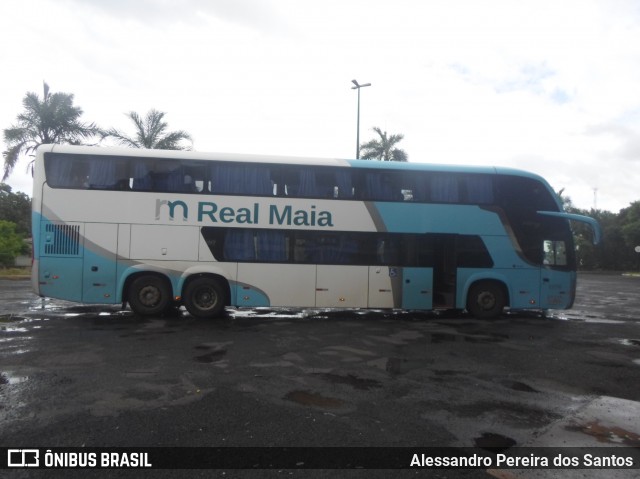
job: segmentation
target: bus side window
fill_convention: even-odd
[[[390,236],[383,237],[379,238],[378,237],[376,251],[376,260],[375,264],[382,265],[400,265],[400,258],[397,240]]]
[[[130,181],[130,186],[131,190],[138,191],[151,191],[153,188],[153,183],[151,174],[149,166],[146,161],[142,161],[138,160],[133,165],[132,177]]]
[[[464,178],[464,184],[466,187],[467,199],[470,204],[490,204],[494,203],[493,179],[487,175],[471,175]]]
[[[564,266],[568,265],[567,260],[566,243],[564,241],[560,241],[544,240],[544,244],[543,248],[544,254],[543,264],[553,266]]]
[[[288,242],[285,234],[283,231],[273,230],[260,230],[256,231],[257,261],[273,262],[287,262],[289,259],[288,248],[287,246]]]
[[[225,164],[218,164],[211,167],[210,175],[211,179],[211,193],[224,194],[263,195],[272,196],[274,189],[269,168],[263,165]]]
[[[212,227],[202,227],[201,232],[206,244],[216,261],[224,261],[224,255],[225,229]]]
[[[95,157],[88,157],[89,166],[88,179],[88,187],[93,189],[112,190],[126,190],[130,189],[130,184],[129,165],[127,159],[104,156],[97,156]]]
[[[351,172],[345,169],[340,169],[335,172],[335,180],[336,188],[335,197],[341,199],[352,199],[354,196],[354,189],[353,185]]]
[[[429,200],[428,178],[424,173],[418,172],[412,172],[409,174],[405,174],[405,180],[406,188],[410,193],[410,197],[405,198],[407,201],[420,202],[428,202]]]
[[[223,256],[225,261],[251,261],[256,259],[256,250],[253,231],[237,228],[231,228],[226,231],[223,249]]]
[[[182,192],[186,191],[185,176],[181,165],[174,165],[167,171],[157,172],[154,179],[154,190],[162,192]]]
[[[314,247],[313,242],[308,238],[302,235],[296,235],[293,239],[294,244],[293,257],[293,261],[296,263],[309,263],[311,254]]]
[[[448,203],[457,203],[459,200],[459,188],[458,179],[455,175],[447,174],[436,174],[431,177],[430,182],[431,199],[435,202]]]
[[[299,170],[299,179],[297,191],[295,196],[302,197],[319,197],[319,190],[316,179],[315,170],[308,168],[304,168]]]
[[[336,189],[335,176],[331,170],[327,171],[327,168],[319,168],[315,170],[316,181],[317,195],[318,198],[334,198],[336,195]]]

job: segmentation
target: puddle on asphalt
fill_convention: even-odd
[[[224,355],[225,357],[227,350],[219,350],[221,351],[216,351],[195,357],[194,359],[198,362],[205,363],[211,363],[216,362],[221,360]]]
[[[578,310],[565,310],[561,311],[557,311],[549,312],[545,318],[555,320],[572,321],[602,324],[624,324],[627,319],[633,320],[637,318],[633,315],[617,314],[613,314],[611,320],[603,314],[594,313]]]
[[[339,408],[343,406],[344,402],[338,399],[323,396],[318,393],[314,393],[302,390],[297,390],[287,393],[284,397],[284,399],[306,406],[309,406],[323,408]]]
[[[227,353],[227,349],[217,349],[194,357],[194,360],[201,363],[212,363],[220,361]],[[210,350],[212,346],[203,345],[194,346],[196,350]]]
[[[474,443],[476,447],[483,449],[488,449],[494,452],[501,452],[506,450],[516,445],[516,441],[511,438],[504,436],[500,434],[485,432],[479,437],[474,439]]]
[[[283,309],[273,308],[227,308],[226,312],[232,319],[251,318],[258,317],[261,319],[275,318],[273,319],[302,319],[306,317],[308,311],[302,310]]]
[[[28,380],[30,378],[27,376],[16,376],[12,374],[7,372],[2,372],[4,373],[0,373],[0,386],[7,385],[13,385],[22,383]]]
[[[11,326],[0,326],[0,331],[5,332],[28,332],[28,329],[23,327]]]

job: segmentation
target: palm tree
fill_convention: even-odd
[[[568,196],[564,195],[565,189],[564,187],[557,192],[556,193],[561,202],[564,211],[571,211],[575,210],[572,199]]]
[[[4,170],[3,181],[8,178],[19,159],[22,153],[32,154],[40,144],[81,144],[82,140],[98,134],[99,130],[94,123],[83,123],[79,120],[83,112],[81,108],[73,105],[74,94],[60,93],[51,93],[48,84],[44,82],[44,93],[42,100],[36,93],[28,92],[23,100],[24,111],[17,116],[17,123],[8,128],[3,130],[7,150],[2,153],[4,160]],[[33,159],[29,165],[33,165]]]
[[[403,150],[395,147],[405,136],[401,134],[388,135],[386,131],[383,132],[380,128],[374,126],[373,130],[379,135],[380,139],[378,140],[374,139],[369,141],[361,146],[361,157],[364,159],[373,159],[381,161],[390,161],[407,162],[408,160],[408,154]]]
[[[109,137],[113,137],[121,144],[129,147],[136,148],[177,150],[190,150],[192,146],[184,146],[180,144],[183,141],[192,141],[191,136],[185,131],[181,130],[168,132],[168,124],[163,120],[166,113],[151,108],[144,119],[134,111],[129,112],[127,115],[133,122],[135,126],[135,135],[131,137],[114,128],[102,132],[103,138]]]

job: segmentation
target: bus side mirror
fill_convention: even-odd
[[[538,211],[537,214],[554,217],[586,223],[590,226],[593,232],[593,244],[597,245],[601,242],[602,238],[602,232],[599,223],[593,218],[582,215],[575,214],[563,212],[542,211]]]

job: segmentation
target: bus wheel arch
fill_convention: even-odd
[[[473,283],[469,288],[467,296],[467,310],[475,317],[479,319],[493,319],[499,317],[502,312],[509,303],[509,296],[507,287],[503,282],[496,280],[481,280]]]
[[[173,302],[172,286],[169,278],[160,273],[145,271],[130,275],[125,282],[123,289],[124,299],[129,305],[135,314],[143,316],[150,316],[162,314],[169,309]]]
[[[182,290],[182,301],[188,312],[193,316],[197,318],[212,318],[219,317],[225,308],[229,304],[230,296],[230,288],[228,282],[224,277],[213,274],[196,274],[187,278]]]

